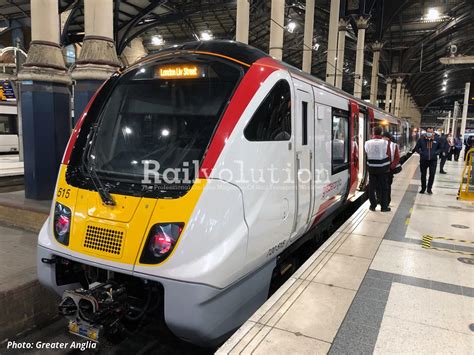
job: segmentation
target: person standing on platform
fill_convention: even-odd
[[[466,160],[468,151],[472,148],[474,148],[474,135],[471,135],[465,139],[465,147],[464,156],[464,160]]]
[[[398,145],[393,141],[393,136],[388,132],[384,132],[383,137],[389,142],[391,154],[390,159],[391,162],[390,167],[390,171],[388,175],[388,203],[390,206],[391,198],[391,186],[393,182],[393,176],[401,171],[400,154]]]
[[[370,210],[375,211],[377,204],[377,196],[380,198],[381,212],[388,212],[391,210],[388,206],[389,201],[388,194],[388,176],[390,172],[391,156],[390,143],[382,137],[382,127],[376,126],[374,129],[374,135],[372,139],[368,140],[365,144],[365,151],[367,155],[367,163],[369,175],[369,190]]]
[[[447,138],[447,139],[450,149],[449,151],[447,160],[452,161],[452,157],[454,153],[454,141],[453,137],[451,133],[448,133]]]
[[[446,174],[445,170],[444,172],[444,167],[450,150],[450,146],[448,141],[448,137],[443,133],[438,139],[439,146],[440,152],[440,174]]]
[[[454,138],[453,144],[454,143],[453,151],[454,159],[457,162],[459,160],[459,156],[462,149],[462,140],[460,136]]]
[[[440,153],[440,147],[438,142],[434,135],[433,128],[428,128],[424,136],[419,139],[413,151],[419,153],[420,157],[421,183],[421,190],[419,191],[422,195],[425,191],[429,194],[432,194],[432,188],[436,172],[437,161],[437,157]],[[426,182],[427,173],[429,168],[429,173],[428,186]]]

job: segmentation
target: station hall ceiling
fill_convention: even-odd
[[[445,115],[448,110],[452,110],[454,101],[462,102],[465,82],[473,79],[473,64],[443,66],[438,59],[452,55],[474,55],[474,0],[341,0],[341,14],[350,19],[346,40],[343,90],[353,92],[353,75],[355,68],[357,30],[354,19],[362,14],[370,17],[369,26],[366,33],[366,47],[363,98],[368,98],[370,93],[370,77],[372,57],[369,45],[377,40],[383,42],[384,46],[381,52],[379,98],[384,99],[386,87],[383,78],[389,74],[403,76],[408,89],[423,112],[425,120],[436,122],[436,117]],[[159,37],[167,45],[199,39],[204,31],[219,39],[235,39],[236,0],[114,0],[114,34],[119,55],[135,37],[141,37],[149,51],[157,50],[155,38]],[[301,68],[302,56],[305,7],[306,1],[286,0],[285,21],[284,61]],[[316,0],[312,74],[325,79],[330,0]],[[250,0],[250,23],[249,44],[268,52],[271,0]],[[81,42],[84,35],[84,13],[82,0],[59,0],[60,12],[65,14],[61,39],[62,45]],[[15,21],[29,21],[30,0],[0,0],[0,31],[8,31],[9,24]],[[287,27],[290,22],[295,23],[291,31]],[[472,84],[470,99],[474,96],[474,89]],[[470,112],[474,112],[474,107],[470,104]]]

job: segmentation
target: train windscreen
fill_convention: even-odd
[[[144,178],[144,164],[152,164],[160,175],[174,169],[188,168],[187,174],[193,175],[199,165],[221,116],[232,95],[242,74],[241,68],[220,60],[199,60],[195,58],[191,61],[183,60],[171,63],[154,63],[146,65],[124,74],[118,81],[102,107],[95,132],[90,142],[90,148],[86,156],[87,164],[94,166],[95,171],[103,176],[113,175],[115,179],[133,182],[141,182]]]

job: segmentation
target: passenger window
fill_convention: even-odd
[[[303,101],[302,104],[302,145],[307,145],[308,143],[308,103]]]
[[[17,134],[16,119],[15,115],[10,115],[0,114],[0,134]]]
[[[348,168],[349,159],[348,150],[349,135],[348,122],[348,115],[345,111],[339,110],[333,110],[332,127],[332,173],[333,175]]]
[[[244,130],[244,135],[247,140],[252,141],[288,141],[291,137],[291,92],[288,82],[280,79],[266,97],[257,110]]]

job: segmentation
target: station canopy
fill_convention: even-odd
[[[355,67],[357,32],[355,19],[362,14],[371,17],[366,34],[366,53],[365,57],[363,99],[370,96],[370,77],[372,57],[369,45],[377,40],[384,44],[381,54],[380,71],[379,98],[384,99],[386,89],[383,78],[392,73],[392,77],[402,76],[417,105],[423,110],[424,121],[436,123],[437,116],[445,116],[448,110],[453,110],[454,101],[463,101],[465,81],[474,81],[472,63],[451,65],[442,64],[439,58],[454,56],[474,56],[474,1],[458,0],[405,0],[401,1],[377,0],[341,0],[342,5],[341,12],[349,21],[346,43],[343,89],[352,93]],[[223,39],[235,39],[236,15],[236,0],[114,0],[114,35],[119,55],[133,39],[140,37],[148,51],[154,51],[165,46],[192,40]],[[306,1],[286,0],[285,16],[284,61],[301,68],[303,44],[304,20]],[[330,0],[316,0],[313,51],[312,74],[325,79]],[[84,35],[84,9],[82,0],[59,0],[62,23],[61,44],[65,46],[82,42]],[[268,52],[270,24],[271,0],[250,0],[250,23],[249,44]],[[30,0],[0,0],[0,38],[15,22],[21,22],[28,26],[30,13]],[[471,104],[469,112],[474,112]]]

